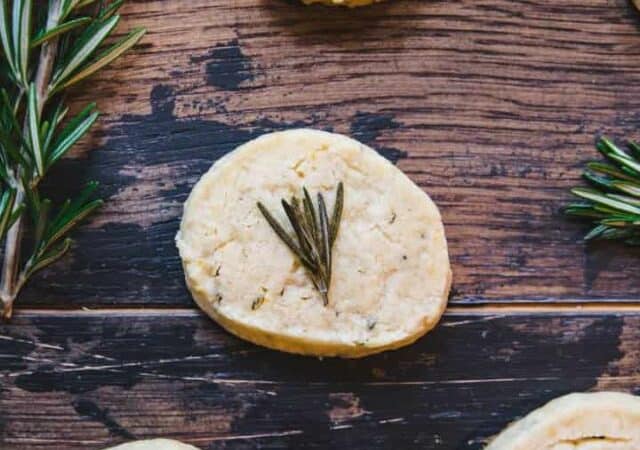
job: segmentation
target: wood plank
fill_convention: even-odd
[[[179,310],[171,312],[122,312],[105,316],[94,313],[31,313],[19,315],[0,330],[0,446],[3,450],[42,449],[96,449],[134,437],[170,436],[208,448],[240,449],[265,448],[481,449],[485,441],[511,421],[552,398],[573,391],[620,389],[640,394],[640,313],[528,314],[507,314],[503,311],[449,314],[434,332],[408,348],[361,360],[311,359],[270,351],[239,341],[196,312]]]
[[[220,156],[261,133],[298,126],[310,126],[347,133],[379,149],[433,196],[442,209],[450,244],[454,275],[453,304],[523,301],[634,301],[640,298],[640,276],[636,270],[639,251],[614,245],[585,247],[580,241],[586,227],[565,220],[558,211],[570,198],[566,190],[578,182],[581,164],[596,156],[593,146],[594,136],[604,132],[616,138],[635,137],[640,108],[640,38],[638,17],[627,0],[535,0],[393,1],[356,11],[302,6],[295,1],[199,0],[186,3],[166,0],[129,1],[124,11],[126,24],[146,25],[150,33],[133,53],[75,92],[76,107],[96,98],[105,115],[86,146],[54,171],[46,189],[54,198],[62,198],[87,179],[99,179],[107,205],[80,233],[71,256],[38,278],[23,295],[22,306],[161,305],[190,305],[173,242],[182,204],[195,180]]]

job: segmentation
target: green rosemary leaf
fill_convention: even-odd
[[[598,175],[590,170],[584,170],[583,177],[592,184],[596,187],[611,188],[611,184],[612,182],[611,178]]]
[[[292,204],[287,203],[286,200],[282,199],[281,202],[283,208],[296,234],[300,247],[303,252],[309,252],[309,244],[300,224],[299,217],[296,210],[299,206],[296,198],[294,197],[292,200]]]
[[[74,1],[75,5],[74,4],[73,8],[78,9],[85,7],[91,4],[96,2],[96,0],[76,0]]]
[[[607,227],[600,235],[599,238],[608,240],[625,239],[631,237],[634,233],[634,229],[625,228],[623,229],[611,227]]]
[[[26,168],[31,168],[31,162],[25,158],[24,154],[20,151],[14,143],[8,140],[4,137],[0,137],[0,146],[2,146],[7,155],[11,159],[11,163],[20,165]]]
[[[21,215],[26,207],[24,203],[19,203],[21,204],[17,205],[16,206],[14,202],[14,209],[9,219],[9,223],[7,229],[11,228]]]
[[[622,213],[619,210],[605,206],[601,204],[594,204],[593,207],[596,211],[609,215],[614,215]]]
[[[631,151],[632,156],[637,159],[640,158],[640,145],[634,141],[629,141],[628,140],[627,145]]]
[[[16,147],[22,146],[28,147],[28,143],[21,133],[21,128],[13,111],[13,107],[9,99],[7,91],[4,89],[0,89],[0,105],[3,105],[7,109],[3,109],[5,117],[7,119],[2,127],[2,131],[7,137],[7,139],[12,140],[15,138]]]
[[[344,187],[342,181],[338,185],[334,207],[334,208],[330,224],[330,243],[332,247],[337,237],[339,226],[342,216],[343,207],[344,199]]]
[[[319,247],[320,247],[321,252],[320,256],[325,260],[326,264],[327,272],[330,273],[331,263],[331,246],[330,241],[329,220],[324,199],[321,193],[317,193],[319,225],[319,236],[321,240]]]
[[[40,132],[38,126],[39,119],[38,115],[37,96],[34,83],[29,86],[28,101],[28,124],[30,140],[30,145],[33,159],[35,163],[36,172],[41,177],[44,173],[44,165],[40,139]]]
[[[628,154],[622,150],[606,137],[602,137],[596,144],[596,148],[606,157],[610,157],[612,155],[616,155],[625,158],[629,158]]]
[[[640,208],[640,199],[639,199],[625,195],[624,195],[609,193],[610,194],[606,194],[609,198],[630,204],[634,206],[636,206]]]
[[[51,202],[49,199],[45,199],[40,203],[39,210],[39,215],[38,219],[35,224],[34,239],[36,250],[40,247],[44,237],[45,232],[48,228],[49,218],[51,207]]]
[[[301,231],[301,237],[298,239],[302,249],[305,253],[313,252],[314,240],[313,236],[309,232],[308,228],[306,226],[306,220],[304,211],[300,201],[297,197],[293,196],[291,200],[292,211],[294,221],[290,223]]]
[[[109,34],[113,31],[119,20],[119,16],[114,16],[102,24],[98,29],[77,51],[73,52],[72,58],[67,62],[63,69],[54,75],[50,90],[55,93],[62,88],[61,84],[67,80],[82,63],[86,61]]]
[[[43,155],[46,155],[47,151],[47,148],[45,144],[46,136],[49,134],[50,124],[48,120],[43,120],[40,126],[39,137],[41,145],[41,150]]]
[[[12,33],[12,53],[15,59],[15,67],[16,75],[22,84],[23,80],[21,77],[21,66],[20,43],[21,38],[20,36],[23,0],[13,0],[12,17],[12,25],[11,29]]]
[[[11,73],[13,75],[15,74],[16,70],[12,45],[11,43],[9,22],[7,16],[7,0],[0,0],[0,42]]]
[[[568,215],[580,217],[584,217],[596,219],[607,217],[606,213],[594,209],[592,204],[587,203],[576,203],[568,205],[564,210],[564,213]]]
[[[45,138],[48,133],[50,125],[48,120],[44,120],[41,124],[39,133],[40,141],[42,144],[43,152],[45,152],[46,147],[44,146],[44,142]]]
[[[311,198],[309,193],[306,188],[303,187],[303,197],[304,215],[308,225],[308,229],[312,231],[311,235],[314,242],[318,243],[317,234],[317,220],[315,212]]]
[[[9,97],[8,91],[1,87],[0,92],[2,95],[2,102],[4,106],[5,104],[7,114],[11,115],[10,119],[12,120],[13,127],[17,132],[21,128],[16,117],[15,116],[21,104],[24,95],[21,90],[16,97],[15,101],[12,103]]]
[[[586,241],[592,240],[597,238],[601,236],[603,232],[607,230],[609,228],[605,225],[599,225],[595,227],[586,235],[582,238]]]
[[[627,156],[622,156],[615,154],[609,154],[608,157],[613,160],[619,163],[619,164],[623,169],[625,168],[631,171],[632,176],[640,176],[640,163],[634,160]]]
[[[89,104],[74,117],[70,119],[58,136],[57,143],[63,140],[76,129],[78,125],[82,122],[94,112],[96,111],[97,107],[96,103],[94,102]]]
[[[62,257],[69,249],[72,243],[72,239],[68,238],[62,242],[55,246],[40,257],[34,261],[33,265],[25,272],[25,279],[29,278],[35,273],[56,261]]]
[[[8,161],[7,157],[11,150],[9,148],[15,146],[11,139],[4,131],[1,127],[0,129],[0,156],[1,154],[4,162]],[[9,166],[4,167],[6,173],[8,170]]]
[[[640,197],[640,185],[632,183],[625,181],[611,181],[610,186],[619,190],[625,193],[635,197]]]
[[[53,244],[56,242],[66,234],[76,225],[96,209],[103,205],[103,200],[95,200],[88,203],[69,214],[65,217],[57,221],[55,226],[52,224],[44,239],[45,243],[44,250],[48,249]]]
[[[610,218],[604,219],[600,221],[601,224],[606,226],[618,228],[622,228],[634,226],[640,224],[640,216],[611,216]]]
[[[306,267],[312,268],[313,264],[289,236],[274,217],[273,217],[262,203],[258,201],[257,205],[260,211],[271,227],[281,239],[300,260]]]
[[[69,108],[64,106],[64,102],[60,101],[54,111],[52,121],[54,127],[58,127],[62,122],[66,116],[69,110]],[[92,103],[93,107],[95,107],[95,103]]]
[[[611,177],[625,180],[630,181],[637,181],[637,179],[630,175],[617,169],[615,166],[605,163],[597,162],[593,161],[586,164],[587,168],[593,172],[611,176]]]
[[[62,8],[63,14],[62,12],[62,17],[63,21],[73,10],[78,10],[90,4],[95,2],[97,0],[65,0],[64,4]]]
[[[74,211],[78,210],[81,206],[85,204],[96,190],[99,184],[99,183],[95,181],[91,181],[86,185],[80,193],[73,201],[73,202],[69,199],[66,200],[58,213],[58,216],[55,220],[55,222],[62,219],[66,216],[69,211]]]
[[[94,61],[82,69],[72,77],[61,85],[61,89],[76,83],[89,76],[110,63],[132,47],[143,37],[146,31],[145,29],[140,28],[134,30],[126,37],[115,44],[102,54]]]
[[[54,64],[52,72],[53,74],[58,73],[64,66],[70,55],[72,46],[77,42],[76,38],[74,33],[67,33],[60,35],[57,41],[58,55]],[[87,27],[83,29],[82,34],[85,34],[89,28],[94,24],[90,23]],[[49,80],[49,84],[52,82]]]
[[[51,116],[51,124],[43,140],[43,147],[45,150],[45,154],[48,154],[54,137],[54,133],[59,125],[62,121],[68,112],[68,108],[65,108],[63,103],[59,102]]]
[[[23,84],[27,84],[27,67],[29,55],[31,28],[32,4],[32,0],[23,0],[21,5],[20,18],[15,46],[15,52],[16,58],[19,64],[20,73]],[[14,22],[15,26],[18,22]]]
[[[103,8],[100,12],[98,16],[101,20],[105,20],[113,16],[120,9],[124,2],[124,0],[117,0]]]
[[[606,196],[595,190],[582,188],[575,188],[571,190],[574,195],[609,207],[618,210],[635,214],[640,214],[640,208],[633,206],[629,204]]]
[[[61,11],[60,18],[61,21],[65,20],[69,13],[72,11],[74,3],[75,3],[79,0],[61,0],[60,11]]]
[[[51,39],[62,34],[89,23],[92,21],[92,17],[80,17],[59,25],[51,29],[44,31],[40,33],[32,39],[31,44],[31,48],[34,48]]]
[[[92,15],[93,20],[84,28],[80,34],[76,36],[69,42],[63,54],[67,55],[70,54],[75,54],[83,48],[100,29],[105,24],[105,20],[102,20],[99,16],[99,12]],[[66,33],[65,37],[72,35]],[[62,63],[68,61],[67,57]]]
[[[73,129],[66,133],[64,138],[55,144],[47,156],[46,167],[48,168],[64,155],[88,130],[95,122],[99,116],[99,112],[93,112],[81,122],[76,125]]]
[[[40,195],[38,189],[28,189],[24,191],[25,197],[25,201],[30,218],[33,224],[37,223],[39,217],[40,199]],[[25,171],[21,179],[21,184],[26,186],[29,182]]]
[[[10,226],[10,220],[14,205],[16,194],[15,189],[8,188],[4,191],[0,197],[0,237],[3,239]]]
[[[2,143],[2,139],[0,137],[0,180],[6,185],[10,185],[11,179],[7,168],[9,163],[8,164],[8,159]]]

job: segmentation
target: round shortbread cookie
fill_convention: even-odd
[[[346,136],[308,129],[299,129],[264,135],[240,147],[216,162],[195,186],[186,203],[180,229],[176,238],[189,288],[200,307],[227,330],[249,341],[282,351],[321,356],[359,357],[412,343],[436,325],[445,308],[450,287],[451,275],[444,229],[438,209],[426,194],[398,169],[372,149]],[[303,185],[313,194],[323,192],[330,212],[333,208],[336,187],[341,180],[344,184],[344,211],[333,253],[333,275],[326,307],[299,261],[270,227],[255,204],[260,201],[289,229],[279,200],[300,194]]]
[[[198,448],[174,440],[164,439],[151,439],[149,440],[142,440],[123,444],[105,449],[106,450],[199,450]]]
[[[485,450],[640,450],[640,398],[627,394],[611,392],[600,392],[598,393],[574,393],[555,399],[511,425],[495,438]]]

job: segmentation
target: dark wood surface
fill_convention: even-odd
[[[21,314],[0,336],[0,348],[12,347],[12,354],[0,354],[4,370],[0,400],[1,448],[6,449],[96,449],[125,440],[166,435],[210,449],[289,448],[481,449],[488,438],[517,417],[556,396],[577,390],[622,389],[639,392],[637,367],[640,362],[640,313],[563,314],[553,313],[512,314],[496,311],[485,313],[450,313],[430,336],[407,348],[360,360],[320,360],[283,354],[246,344],[228,335],[194,310],[181,310],[169,315],[164,312],[59,313]]]
[[[59,200],[90,178],[98,180],[107,205],[78,231],[71,255],[34,279],[18,302],[14,321],[0,325],[0,449],[97,449],[126,439],[159,436],[175,437],[207,449],[289,448],[478,449],[507,423],[553,397],[575,390],[616,389],[640,393],[640,251],[612,244],[586,246],[580,241],[586,226],[566,220],[558,210],[570,200],[568,188],[578,183],[583,162],[597,157],[593,144],[597,135],[640,138],[640,19],[626,0],[396,0],[357,10],[308,7],[286,0],[128,0],[122,26],[145,25],[150,32],[134,51],[71,94],[75,109],[95,99],[104,115],[89,138],[52,173],[45,189]],[[450,311],[438,329],[408,348],[359,361],[315,360],[271,352],[237,340],[196,311],[185,287],[174,241],[183,202],[195,181],[214,161],[238,145],[265,132],[303,126],[347,133],[379,150],[429,193],[441,208],[449,241],[454,280]]]

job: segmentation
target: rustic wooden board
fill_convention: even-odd
[[[640,294],[640,276],[636,269],[639,252],[614,246],[586,248],[579,240],[586,227],[566,221],[558,211],[570,199],[566,189],[577,182],[582,162],[594,157],[593,140],[602,132],[615,137],[636,136],[640,106],[640,22],[627,0],[442,1],[398,0],[354,11],[321,7],[305,8],[295,1],[261,0],[131,1],[126,5],[124,25],[145,25],[150,32],[134,52],[76,91],[73,97],[78,107],[96,98],[105,115],[85,147],[59,167],[48,183],[49,194],[60,199],[87,179],[99,179],[108,206],[78,233],[78,245],[67,259],[44,274],[25,291],[21,306],[190,305],[173,242],[183,202],[193,184],[214,160],[247,140],[268,131],[306,125],[348,133],[381,151],[433,196],[442,209],[450,244],[454,275],[453,304],[524,301],[634,301]]]
[[[239,341],[196,312],[182,309],[169,316],[160,311],[101,314],[88,312],[22,314],[0,331],[0,447],[5,450],[44,449],[96,449],[135,437],[171,436],[210,449],[286,448],[477,449],[510,421],[556,396],[573,391],[614,388],[639,393],[640,313],[546,314],[462,313],[448,314],[440,327],[411,347],[361,360],[311,359],[270,351]]]
[[[129,439],[162,436],[178,438],[206,449],[274,448],[477,449],[512,420],[556,396],[573,391],[616,389],[640,394],[640,311],[621,303],[640,304],[640,276],[636,269],[640,251],[613,245],[585,247],[579,240],[586,227],[565,220],[558,211],[570,199],[566,189],[578,182],[581,165],[594,156],[594,136],[636,137],[640,107],[640,21],[627,0],[460,0],[396,0],[356,11],[302,6],[296,1],[273,0],[128,0],[123,26],[145,25],[150,32],[137,49],[71,95],[76,109],[96,98],[104,115],[91,137],[53,173],[45,188],[54,199],[62,199],[88,178],[100,180],[107,206],[77,233],[78,243],[69,256],[36,279],[24,292],[12,323],[0,325],[0,449],[5,450],[46,449],[97,449]],[[408,348],[356,361],[310,359],[270,351],[235,339],[192,308],[173,243],[182,204],[196,179],[220,156],[261,133],[303,125],[350,134],[382,152],[430,194],[442,208],[455,278],[450,311],[435,331]],[[556,303],[610,302],[606,308],[570,309]],[[549,303],[544,310],[515,307],[516,302]],[[484,303],[503,303],[507,306],[469,307]],[[116,309],[62,311],[79,307]]]

